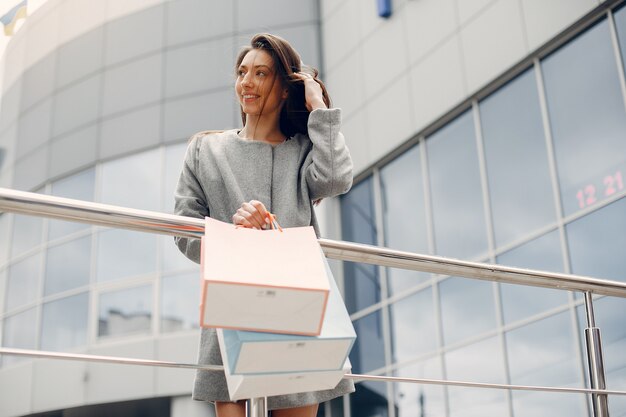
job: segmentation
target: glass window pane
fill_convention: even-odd
[[[493,283],[485,281],[481,281],[465,278],[451,277],[439,283],[440,290],[441,310],[443,325],[444,341],[446,345],[468,338],[495,328],[496,324],[493,290]]]
[[[103,203],[142,209],[159,211],[161,199],[160,191],[161,177],[161,153],[159,148],[149,151],[107,162],[102,165],[102,184],[101,199]]]
[[[11,257],[14,257],[41,244],[42,240],[42,230],[43,220],[41,217],[20,215],[16,214],[13,217],[13,231],[11,245]]]
[[[436,253],[443,256],[465,259],[475,258],[487,252],[487,242],[482,191],[472,113],[468,111],[433,135],[426,142],[427,146],[432,203]]]
[[[504,361],[499,338],[494,337],[453,351],[446,353],[445,358],[447,378],[451,380],[496,383],[505,383]],[[508,415],[508,408],[505,391],[460,387],[449,387],[450,417],[460,416],[467,417],[499,417]]]
[[[66,178],[56,181],[51,184],[51,194],[55,196],[80,200],[85,201],[94,201],[94,186],[95,170],[92,168]],[[69,222],[51,219],[48,223],[49,225],[49,234],[48,239],[51,240],[82,230],[88,229],[90,225],[76,222]]]
[[[570,253],[572,272],[576,274],[622,281],[626,281],[626,238],[626,198],[623,198],[603,208],[585,216],[567,225],[566,229]]]
[[[100,282],[113,280],[132,276],[149,274],[156,271],[157,253],[157,236],[152,234],[123,230],[108,230],[99,233],[98,240],[97,271],[97,281]]]
[[[2,346],[9,348],[32,349],[36,349],[36,315],[37,311],[35,307],[21,313],[11,316],[5,318],[3,332]],[[27,360],[18,356],[2,355],[0,358],[3,366],[15,363],[21,360]]]
[[[152,306],[152,285],[146,285],[144,286],[105,293],[100,295],[99,300],[99,309],[98,336],[107,336],[122,335],[136,333],[150,333],[151,328]]]
[[[445,416],[445,400],[444,387],[435,385],[407,383],[398,383],[394,385],[397,411],[397,417],[436,416]],[[443,379],[440,357],[436,357],[413,364],[409,366],[400,368],[395,375],[399,377],[412,378],[439,379]]]
[[[165,148],[165,174],[164,178],[165,190],[163,197],[162,207],[165,212],[170,213],[174,213],[174,194],[182,168],[185,154],[187,147],[187,142],[169,146]]]
[[[357,320],[353,322],[357,336],[357,338],[350,354],[350,360],[352,364],[352,369],[355,374],[367,373],[371,371],[385,366],[381,310],[377,311]]]
[[[433,350],[437,348],[437,334],[432,289],[428,288],[394,303],[390,307],[390,317],[392,356],[394,362],[402,362]]]
[[[416,146],[380,170],[382,201],[383,199],[383,216],[385,235],[385,246],[394,249],[420,253],[429,253],[423,180],[421,169],[420,148]],[[387,273],[390,293],[395,294],[413,286],[428,278],[430,274],[400,269],[388,268]]]
[[[373,202],[372,181],[371,177],[357,185],[347,194],[341,197],[342,236],[344,240],[368,244],[377,244],[377,234]],[[348,262],[344,262],[344,280],[347,308],[350,313],[360,310],[370,305],[380,301],[380,286],[377,266]]]
[[[355,385],[356,391],[349,396],[350,400],[351,416],[368,417],[388,417],[388,404],[386,392],[386,384],[382,382],[374,382],[368,381],[359,383]]]
[[[89,284],[90,280],[91,258],[91,236],[88,236],[49,248],[47,253],[46,262],[46,269],[44,289],[44,294],[48,295]]]
[[[200,285],[197,272],[189,274],[172,276],[162,278],[161,293],[161,315],[160,326],[161,332],[170,332],[199,328],[199,321],[198,306],[200,303]]]
[[[577,342],[573,334],[572,318],[570,312],[566,311],[510,331],[506,333],[510,376],[512,384],[529,385],[560,386],[582,386],[580,365],[577,360],[576,346]]]
[[[604,20],[544,60],[542,64],[550,120],[564,212],[567,215],[598,202],[623,190],[626,177],[626,114],[618,76],[616,63],[607,21]]]
[[[46,350],[59,351],[63,351],[69,348],[86,345],[87,341],[87,331],[89,312],[89,293],[83,293],[77,295],[50,302],[43,305],[41,338],[41,349]]]
[[[501,246],[520,238],[525,234],[555,221],[556,215],[554,205],[544,132],[534,70],[530,69],[485,100],[480,104],[481,124],[484,145],[492,213],[496,246]]]
[[[568,302],[568,292],[560,290],[500,283],[504,321],[510,323],[550,309]],[[497,263],[502,265],[553,272],[563,272],[563,261],[558,229],[524,244],[502,254],[497,257]]]
[[[41,270],[42,254],[38,253],[10,266],[8,272],[8,276],[5,311],[9,311],[13,309],[35,301],[39,295],[39,290]]]
[[[577,356],[577,342],[572,331],[572,318],[568,311],[513,330],[506,333],[506,341],[508,356],[511,384],[569,387],[583,387],[584,383],[581,379],[582,372]],[[558,416],[586,416],[586,407],[584,401],[560,401],[556,398],[545,393],[526,393],[519,391],[513,391],[513,403],[515,416],[553,415]]]

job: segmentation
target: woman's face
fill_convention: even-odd
[[[271,56],[268,52],[260,49],[251,49],[244,57],[237,70],[237,77],[235,88],[238,98],[243,110],[246,115],[270,115],[274,114],[279,115],[283,102],[287,97],[287,89],[283,87],[275,69],[275,65]]]

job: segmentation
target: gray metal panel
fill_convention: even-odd
[[[54,114],[53,119],[52,136],[56,136],[63,134],[76,128],[93,122],[97,119],[98,115],[101,87],[101,74],[98,74],[61,91],[56,95],[53,108]]]
[[[50,156],[49,177],[56,177],[61,175],[66,172],[72,171],[81,167],[87,166],[95,162],[97,155],[97,139],[98,131],[96,125],[92,125],[86,128],[76,131],[63,137],[57,138],[50,143]]]
[[[103,58],[103,27],[98,27],[68,42],[60,47],[57,54],[57,75],[56,80],[57,88],[61,87],[78,79],[101,69]]]
[[[160,142],[160,105],[145,108],[124,114],[118,117],[107,120],[102,123],[101,137],[99,147],[100,151],[99,158],[106,158],[149,147]]]
[[[233,32],[234,28],[234,3],[227,1],[209,2],[205,0],[180,0],[167,3],[166,45],[175,45],[194,41],[205,38],[225,35]]]
[[[18,134],[16,148],[16,158],[18,159],[38,148],[44,143],[48,141],[50,134],[50,122],[52,107],[51,99],[46,99],[26,113],[21,116],[18,126]]]

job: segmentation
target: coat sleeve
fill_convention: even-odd
[[[339,130],[341,123],[341,109],[317,109],[310,113],[308,124],[308,133],[312,144],[312,148],[307,159],[305,174],[311,200],[339,195],[347,192],[351,187],[353,179],[353,167],[352,160],[343,135]]]
[[[196,175],[198,159],[197,157],[198,147],[200,139],[196,137],[189,143],[175,192],[175,214],[182,216],[202,218],[209,216],[209,211],[206,196]],[[180,251],[191,260],[200,264],[200,239],[179,237],[175,237],[175,241]]]

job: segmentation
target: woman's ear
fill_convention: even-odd
[[[288,98],[289,94],[288,90],[289,89],[285,88],[282,93],[281,98],[284,100]]]

